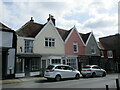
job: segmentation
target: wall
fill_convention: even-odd
[[[0,31],[0,37],[3,37],[1,38],[0,39],[0,47],[12,47],[13,34],[12,32],[8,32]]]
[[[79,37],[76,30],[74,30],[70,37],[68,39],[66,43],[65,44],[65,54],[68,55],[83,55],[85,53],[85,49],[82,42]],[[78,53],[74,53],[73,43],[74,41],[78,42]]]
[[[44,54],[60,55],[63,55],[64,53],[64,45],[62,41],[59,36],[58,32],[57,31],[54,27],[49,21],[47,24],[41,32],[39,33],[34,42],[34,51],[35,53]],[[55,47],[49,48],[44,46],[46,45],[44,45],[45,43],[44,44],[45,40],[46,37],[51,38],[55,38]]]

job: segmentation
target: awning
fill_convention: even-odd
[[[32,57],[37,57],[35,58],[39,57],[37,58],[43,57],[39,54],[18,54],[15,56],[20,57],[25,57],[23,58]]]

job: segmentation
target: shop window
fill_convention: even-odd
[[[30,62],[30,71],[36,71],[40,70],[40,62],[39,58],[33,58],[35,59],[31,59]]]
[[[61,59],[52,59],[52,64],[61,64]]]
[[[20,73],[24,72],[24,59],[21,58],[17,58],[16,61],[16,73]]]
[[[76,68],[76,58],[70,58],[68,59],[67,60],[67,65],[69,65],[75,68]]]

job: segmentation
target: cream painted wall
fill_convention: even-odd
[[[24,53],[24,38],[19,38],[18,36],[17,41],[17,54]],[[22,53],[20,48],[20,47],[22,47]]]
[[[59,55],[63,55],[64,53],[64,44],[60,38],[58,33],[56,33],[58,32],[54,30],[56,30],[51,22],[48,22],[41,32],[39,33],[34,42],[34,51],[35,53],[44,54],[50,54]],[[54,38],[55,38],[55,47],[51,48],[45,47],[44,43],[45,41],[44,42],[45,38],[45,37]]]

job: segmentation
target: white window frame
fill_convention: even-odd
[[[91,54],[96,54],[96,50],[95,46],[92,46],[91,48]],[[94,51],[93,53],[92,51],[93,49]]]
[[[25,53],[33,53],[33,40],[24,39],[25,40],[25,48],[24,51]],[[31,50],[28,50],[31,49]],[[28,42],[29,42],[29,43]],[[29,45],[28,44],[29,44]],[[27,45],[28,45],[28,46]]]
[[[107,53],[108,58],[113,58],[113,54],[112,50],[108,50]],[[110,56],[110,54],[111,54],[111,55]]]
[[[78,53],[78,43],[77,42],[73,42],[73,47],[74,53]],[[74,45],[76,47],[76,51],[74,47]]]
[[[44,46],[47,47],[52,48],[55,47],[55,38],[53,38],[45,37],[44,42]],[[46,46],[46,41],[48,45],[49,46]],[[51,42],[51,46],[50,44]]]
[[[104,57],[104,51],[101,51],[101,57]]]

